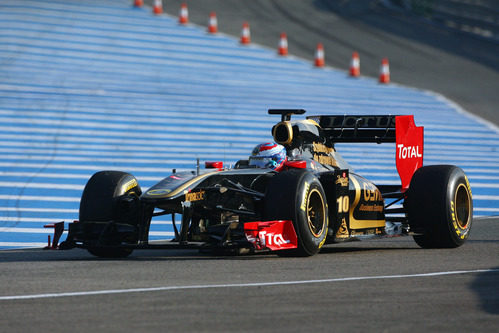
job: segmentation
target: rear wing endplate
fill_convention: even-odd
[[[412,115],[408,115],[404,116],[396,116],[396,165],[401,181],[401,191],[404,192],[409,188],[410,182],[415,171],[419,168],[423,166],[424,136],[424,128],[416,126]]]

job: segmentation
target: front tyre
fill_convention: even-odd
[[[311,173],[304,170],[297,170],[293,169],[276,175],[271,179],[267,188],[265,198],[265,218],[268,220],[292,220],[298,239],[298,246],[296,250],[284,251],[279,251],[278,254],[288,254],[300,256],[311,256],[319,252],[326,240],[328,225],[328,210],[326,196],[322,186],[318,179]]]
[[[133,250],[129,248],[123,248],[119,246],[123,243],[136,243],[136,236],[132,234],[120,234],[116,231],[114,223],[119,223],[132,226],[137,224],[139,216],[138,198],[141,193],[141,189],[137,181],[133,175],[119,171],[102,171],[94,174],[87,183],[84,189],[80,203],[79,216],[79,224],[84,225],[86,224],[91,225],[96,222],[106,225],[105,238],[101,234],[100,242],[105,244],[93,245],[88,247],[88,251],[93,255],[105,258],[121,258],[129,256]],[[122,200],[127,197],[130,200]]]
[[[472,220],[473,207],[471,190],[468,179],[461,168],[450,165],[436,165],[419,168],[414,174],[407,192],[406,207],[411,231],[419,233],[413,237],[417,244],[423,248],[454,248],[462,245],[469,236]]]

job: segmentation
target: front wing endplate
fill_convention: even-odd
[[[248,222],[244,224],[244,230],[247,240],[254,246],[256,250],[261,250],[268,249],[273,251],[291,249],[297,248],[297,236],[293,224],[291,220],[278,220],[274,221],[270,221]]]

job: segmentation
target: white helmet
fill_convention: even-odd
[[[249,166],[256,166],[262,168],[268,168],[272,169],[276,171],[280,171],[284,164],[287,159],[285,147],[279,144],[272,142],[267,142],[258,145],[254,148],[250,157],[249,158]]]

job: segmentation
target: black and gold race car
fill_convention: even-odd
[[[400,235],[412,235],[417,244],[424,248],[450,248],[462,245],[468,237],[472,221],[472,193],[466,176],[460,168],[450,165],[423,166],[423,128],[414,126],[413,116],[324,115],[291,120],[291,116],[304,114],[305,110],[269,110],[270,114],[281,115],[281,121],[271,128],[274,140],[286,148],[287,159],[279,173],[269,168],[258,168],[250,166],[247,159],[238,161],[233,168],[227,169],[219,162],[206,162],[206,169],[189,172],[174,172],[143,193],[134,175],[118,171],[102,171],[93,175],[85,186],[80,203],[79,220],[69,224],[67,239],[59,245],[59,249],[82,248],[99,257],[126,257],[135,249],[156,248],[198,248],[202,250],[236,254],[272,251],[282,255],[310,256],[318,253],[323,245],[356,239]],[[342,142],[396,143],[396,164],[401,180],[401,185],[375,184],[354,172],[335,149],[335,144]],[[149,242],[148,237],[151,220],[162,215],[171,215],[175,238],[164,242]],[[56,239],[60,237],[63,227],[58,225]]]

